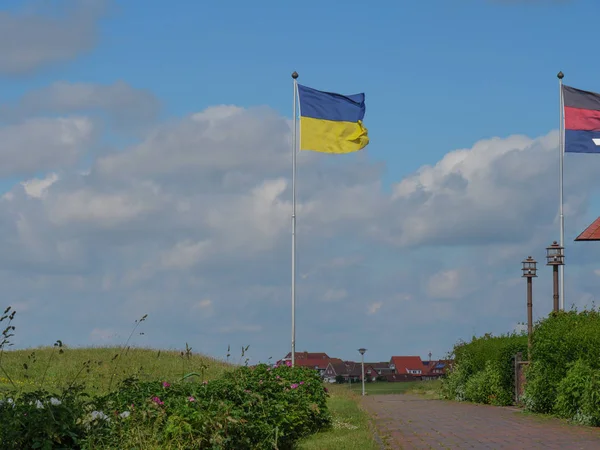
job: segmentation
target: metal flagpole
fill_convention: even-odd
[[[564,172],[564,109],[563,86],[563,81],[564,75],[561,70],[557,75],[559,82],[560,114],[559,141],[559,153],[560,151],[559,166],[560,175],[559,182],[559,195],[560,207],[559,211],[560,217],[560,246],[564,248],[564,226],[563,195],[564,186],[563,182]],[[564,264],[559,267],[560,273],[560,310],[564,311],[565,299],[565,291]]]
[[[291,267],[292,271],[291,286],[291,314],[292,320],[291,335],[291,359],[292,367],[295,367],[295,325],[296,269],[296,155],[298,146],[297,143],[297,93],[298,93],[297,84],[298,73],[294,71],[292,74],[293,82],[293,119],[292,142],[292,258]]]

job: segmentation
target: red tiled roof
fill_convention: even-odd
[[[392,356],[391,361],[395,366],[395,369],[398,374],[408,374],[407,370],[420,370],[423,372],[425,367],[420,357],[418,356]]]
[[[320,357],[315,359],[298,359],[294,362],[297,366],[314,368],[317,367],[320,369],[326,369],[327,365],[331,362],[331,363],[342,362],[340,359],[334,358],[321,359]]]
[[[296,352],[295,354],[295,358],[296,360],[305,359],[330,359],[330,358],[326,353],[320,352],[316,353],[302,352]],[[287,359],[291,359],[291,352],[290,352],[285,356],[284,360]]]
[[[584,230],[574,241],[596,241],[600,240],[600,216],[595,221]]]

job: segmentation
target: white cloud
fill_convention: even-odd
[[[61,81],[35,90],[29,91],[14,104],[5,105],[0,110],[5,118],[24,117],[42,114],[55,114],[86,113],[97,110],[107,113],[113,117],[113,122],[121,130],[143,123],[155,120],[160,109],[160,101],[149,91],[135,88],[123,81],[118,81],[111,84],[77,83]]]
[[[54,184],[59,178],[56,173],[52,173],[42,179],[35,178],[21,183],[25,191],[30,197],[39,198],[43,196],[53,183]]]
[[[371,315],[372,315],[378,312],[381,308],[383,304],[383,302],[374,302],[368,306],[368,314]]]
[[[72,117],[68,118],[39,118],[29,119],[21,123],[0,127],[0,158],[4,161],[0,168],[0,175],[16,175],[29,174],[44,170],[51,170],[74,164],[90,142],[94,130],[92,122],[84,117]]]
[[[429,278],[426,289],[428,295],[433,298],[445,299],[452,299],[459,298],[464,295],[465,288],[463,277],[460,271],[455,269],[445,270],[433,275]]]
[[[222,356],[227,344],[251,345],[263,357],[279,357],[288,350],[290,303],[290,187],[289,128],[287,120],[268,110],[217,107],[157,127],[144,138],[109,155],[99,155],[85,172],[65,157],[54,172],[44,163],[30,180],[18,183],[0,202],[0,242],[5,250],[0,257],[0,280],[12,296],[31,299],[30,315],[39,321],[39,329],[25,338],[35,346],[55,338],[52,326],[73,325],[66,335],[79,344],[101,339],[106,330],[120,330],[132,320],[149,313],[145,344],[166,347],[189,343],[199,350]],[[452,151],[438,162],[397,181],[389,194],[381,184],[382,167],[367,160],[300,155],[298,200],[298,274],[297,306],[298,344],[309,350],[339,345],[389,348],[417,352],[419,346],[442,353],[474,323],[484,331],[506,331],[522,318],[522,286],[514,280],[523,258],[544,248],[555,231],[556,191],[548,188],[547,180],[556,176],[555,132],[537,139],[520,136],[484,140],[467,149]],[[596,162],[568,160],[566,190],[570,224],[584,216],[598,167]],[[30,139],[31,129],[15,125],[13,141]],[[399,345],[395,340],[398,328],[414,337],[414,342]],[[54,127],[43,142],[61,142],[62,127]],[[370,343],[356,342],[349,330],[363,329]],[[214,333],[223,333],[229,342],[214,339]],[[540,301],[535,304],[542,315],[547,305]],[[540,273],[540,300],[546,286]],[[60,308],[69,308],[68,320]],[[593,292],[593,284],[580,289]]]
[[[101,0],[83,0],[76,2],[76,6],[61,17],[43,15],[40,11],[32,10],[15,13],[0,11],[0,53],[2,57],[0,61],[0,74],[14,75],[32,71],[52,63],[67,61],[91,49],[96,42],[97,21],[104,13],[108,2]]]

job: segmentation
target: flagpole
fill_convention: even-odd
[[[559,162],[560,179],[559,183],[560,219],[560,244],[564,251],[564,213],[563,208],[564,200],[563,196],[564,186],[563,177],[564,179],[564,113],[563,81],[564,75],[561,70],[557,75],[559,82],[560,121],[559,134],[559,151],[560,155]],[[559,266],[560,274],[560,310],[564,311],[565,299],[565,291],[564,264]]]
[[[298,93],[297,83],[298,73],[294,71],[292,74],[293,82],[293,118],[292,141],[292,255],[291,268],[292,272],[291,283],[291,317],[292,321],[291,332],[291,359],[292,367],[295,367],[295,311],[296,289],[296,155],[298,146],[297,141],[297,91]]]

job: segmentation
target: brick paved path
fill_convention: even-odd
[[[566,450],[589,449],[600,450],[600,429],[574,426],[555,419],[526,415],[515,409],[427,399],[425,397],[406,395],[380,395],[364,397],[363,405],[373,416],[381,438],[392,449],[544,449],[557,449]]]

